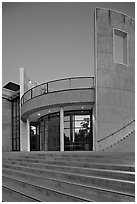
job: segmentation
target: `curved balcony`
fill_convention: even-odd
[[[66,78],[52,81],[40,84],[41,85],[36,86],[31,89],[30,89],[26,92],[24,94],[21,99],[21,105],[22,105],[29,100],[30,100],[36,97],[40,96],[44,94],[47,94],[59,91],[71,90],[89,88],[94,88],[94,77],[76,77],[72,78]]]
[[[22,107],[21,116],[22,120],[25,121],[27,117],[37,111],[51,107],[59,106],[64,105],[62,106],[70,105],[81,104],[79,103],[88,104],[94,102],[94,77],[76,77],[74,78],[66,78],[52,81],[41,84],[25,92],[21,99],[21,103]]]

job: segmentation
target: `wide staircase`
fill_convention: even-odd
[[[127,152],[121,151],[123,152],[28,152],[17,152],[3,153],[2,192],[2,200],[5,202],[135,202],[135,155],[134,151]]]

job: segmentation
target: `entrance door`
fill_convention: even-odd
[[[40,149],[39,133],[39,124],[37,123],[31,123],[30,126],[30,151],[39,151]]]
[[[65,113],[64,122],[64,150],[67,151],[81,151],[79,150],[86,151],[92,151],[93,149],[93,139],[92,128],[91,111],[70,111],[72,112],[67,112]]]

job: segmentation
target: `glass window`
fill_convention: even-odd
[[[70,116],[64,116],[64,121],[70,121]]]
[[[75,120],[80,120],[80,121],[84,119],[84,116],[86,119],[87,115],[75,115]]]
[[[127,43],[127,33],[121,30],[116,29],[115,28],[113,33],[114,35],[114,61],[117,63],[119,63],[126,64],[127,66],[128,62]]]
[[[21,149],[20,148],[19,146],[20,144],[19,139],[17,139],[17,150]]]
[[[64,129],[64,135],[67,139],[68,137],[70,141],[70,129]]]
[[[90,133],[92,132],[90,122],[91,124],[90,117],[90,111],[86,110],[87,111],[79,111],[79,110],[77,111],[65,112],[64,127],[65,127],[64,134],[64,141],[65,151],[76,150],[80,150],[85,151],[83,150],[89,151],[87,150],[92,150],[93,146],[93,135]],[[69,118],[69,120],[66,120],[66,117]],[[70,113],[70,117],[69,115]]]
[[[36,133],[36,127],[35,126],[31,126],[31,134],[35,135]]]
[[[16,147],[16,139],[13,139],[13,150],[14,150],[18,149]]]
[[[15,151],[19,151],[20,149],[20,99],[19,97],[14,99],[13,98],[12,105],[12,145],[13,143],[12,147],[12,150]]]
[[[60,120],[59,113],[53,113],[55,114],[50,114],[43,117],[39,119],[40,127],[40,132],[42,132],[44,133],[40,135],[40,142],[41,140],[40,147],[41,145],[40,149],[44,150],[47,151],[45,150],[52,151],[59,151],[60,149]]]
[[[64,112],[64,145],[65,151],[69,151],[80,150],[84,151],[85,150],[92,150],[93,146],[93,137],[90,122],[91,124],[90,118],[91,118],[90,114],[91,114],[89,110],[83,111],[85,110],[79,110],[77,111],[68,111]],[[57,114],[50,114],[43,117],[39,119],[40,127],[40,150],[47,151],[59,151],[60,149],[60,120],[59,113],[55,113]]]
[[[70,130],[70,121],[66,121],[68,122],[64,122],[64,128],[69,128]]]

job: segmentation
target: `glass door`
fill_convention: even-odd
[[[37,123],[31,123],[30,126],[30,151],[39,151],[40,150],[40,146],[39,133],[39,124]]]

